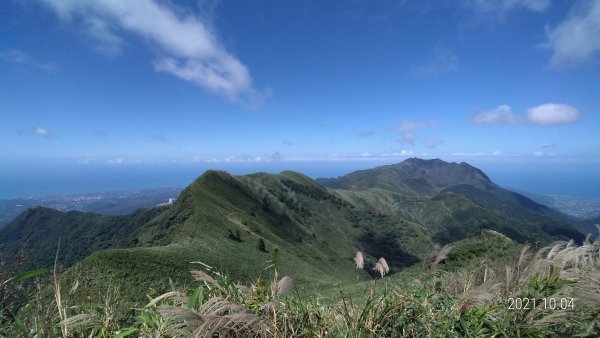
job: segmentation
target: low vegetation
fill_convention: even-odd
[[[17,289],[27,290],[28,302],[10,319],[3,308],[0,336],[80,336],[113,337],[137,336],[160,337],[241,336],[493,336],[501,337],[592,336],[600,335],[600,242],[585,241],[582,246],[571,242],[558,242],[535,251],[528,245],[522,246],[503,236],[490,231],[483,231],[451,246],[437,247],[423,262],[398,273],[385,275],[390,270],[383,257],[375,265],[379,276],[370,281],[349,283],[318,290],[296,285],[291,277],[279,275],[280,259],[278,250],[274,249],[266,268],[270,273],[271,279],[259,279],[247,284],[236,283],[212,266],[202,264],[190,273],[194,282],[189,285],[169,285],[169,291],[149,298],[146,302],[120,313],[119,284],[113,285],[106,290],[98,290],[97,298],[77,304],[78,282],[67,286],[66,280],[58,278],[59,271],[22,277],[31,277],[27,283],[22,280],[8,280],[2,284],[2,293]],[[362,253],[355,253],[355,269],[365,268]],[[480,251],[479,242],[487,245],[487,255],[470,255]]]

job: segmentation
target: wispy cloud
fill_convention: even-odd
[[[500,156],[504,154],[502,151],[498,150],[491,152],[456,152],[448,154],[449,156],[466,157],[493,157]]]
[[[519,119],[513,113],[510,106],[506,105],[501,105],[496,108],[476,114],[471,120],[471,123],[478,124],[510,124],[518,122]]]
[[[540,145],[540,147],[545,149],[552,148],[556,148],[557,146],[557,144],[553,143],[544,143]]]
[[[167,140],[165,136],[159,133],[154,133],[149,135],[150,138],[157,141],[161,143],[167,143]]]
[[[281,153],[278,151],[276,151],[270,155],[271,160],[280,161],[285,159],[285,156]]]
[[[458,69],[458,57],[451,50],[444,48],[436,47],[430,57],[425,63],[411,66],[410,71],[415,74],[421,76],[437,76],[445,73],[456,72]]]
[[[93,16],[85,19],[85,31],[94,41],[94,48],[108,57],[114,57],[120,54],[124,44],[123,39],[114,33],[115,27],[108,21]]]
[[[444,144],[444,141],[440,139],[436,138],[430,138],[432,137],[425,139],[425,146],[429,149],[435,149],[439,146]]]
[[[372,130],[362,130],[358,132],[359,137],[364,138],[368,138],[374,136],[375,132]]]
[[[395,126],[394,131],[401,135],[399,142],[406,144],[414,145],[419,138],[416,133],[417,130],[429,128],[435,128],[439,127],[439,123],[435,121],[429,120],[406,120],[402,121]]]
[[[18,49],[10,49],[0,52],[0,59],[11,63],[24,65],[39,69],[45,71],[53,71],[56,69],[56,65],[53,63],[40,61],[23,51]]]
[[[403,157],[414,156],[415,153],[411,150],[401,149],[403,150],[398,151],[398,152],[387,153],[383,153],[379,156],[382,157]]]
[[[372,161],[376,162],[388,159],[412,157],[413,156],[430,156],[429,154],[423,153],[416,153],[412,150],[402,149],[396,152],[380,153],[365,152],[359,153],[333,153],[325,155],[314,155],[310,156],[298,155],[284,155],[277,151],[271,154],[255,155],[244,154],[219,158],[205,158],[195,157],[191,159],[191,162],[198,163],[266,163],[278,161],[293,162],[337,162]]]
[[[524,123],[532,125],[556,125],[578,123],[582,115],[577,108],[564,104],[547,103],[529,108],[526,112],[524,116],[518,115],[513,113],[510,106],[506,105],[501,105],[494,109],[477,114],[469,121],[474,124],[520,124]]]
[[[415,133],[411,132],[405,132],[403,133],[402,134],[400,140],[401,143],[413,145],[413,147],[418,139],[418,137]]]
[[[567,105],[561,104],[548,103],[527,109],[527,119],[528,123],[536,125],[546,125],[569,124],[575,123],[579,121],[581,116],[580,112],[575,108]]]
[[[250,155],[246,154],[236,155],[227,156],[222,158],[218,158],[202,159],[198,158],[194,159],[194,162],[219,163],[258,163],[278,161],[282,161],[288,159],[281,152],[277,151],[270,154],[256,155]]]
[[[507,12],[519,9],[523,9],[535,12],[544,12],[551,4],[551,0],[470,0],[465,3],[476,11],[485,14],[492,14],[498,16],[506,15]]]
[[[110,134],[107,131],[99,129],[97,129],[93,131],[93,134],[96,136],[107,136]]]
[[[536,157],[541,157],[556,156],[556,154],[552,152],[536,151],[531,154]]]
[[[418,121],[404,120],[406,121],[402,121],[396,125],[395,130],[401,132],[409,132],[414,131],[418,129],[430,128],[434,128],[439,127],[439,123],[435,121],[429,120]]]
[[[270,95],[269,91],[257,91],[252,84],[252,79],[246,66],[226,50],[220,42],[215,32],[206,19],[177,7],[168,2],[153,0],[123,1],[113,0],[109,1],[95,0],[80,1],[74,0],[42,0],[47,5],[53,9],[62,20],[72,22],[82,22],[87,34],[99,43],[99,48],[104,54],[111,55],[118,54],[124,44],[123,36],[130,34],[138,35],[159,49],[161,56],[154,60],[153,64],[156,71],[170,74],[228,99],[245,105],[254,106]]]
[[[34,134],[40,137],[45,138],[51,138],[56,136],[49,130],[41,127],[38,127],[33,130],[33,132]]]
[[[600,52],[600,10],[600,0],[591,0],[575,4],[574,8],[566,19],[557,26],[547,31],[547,37],[548,41],[545,45],[553,50],[551,61],[552,66],[557,67],[564,67],[573,66],[582,63],[591,59]]]

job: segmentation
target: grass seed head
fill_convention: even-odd
[[[362,252],[358,251],[357,251],[355,256],[354,259],[356,265],[356,269],[363,269],[364,267],[364,258]]]

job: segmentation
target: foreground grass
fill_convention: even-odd
[[[51,299],[41,291],[32,289],[27,303],[12,317],[1,317],[0,336],[15,337],[79,336],[92,337],[186,337],[219,335],[226,336],[345,336],[349,337],[376,336],[444,337],[485,336],[508,337],[579,336],[599,336],[600,329],[600,242],[586,243],[580,247],[571,242],[563,242],[534,251],[525,245],[515,254],[495,260],[471,259],[469,264],[460,264],[452,258],[469,254],[465,247],[457,247],[455,257],[441,247],[420,265],[389,277],[317,290],[294,286],[291,278],[277,274],[278,260],[276,254],[270,268],[272,279],[260,279],[246,285],[236,284],[210,266],[199,265],[199,269],[191,272],[195,284],[179,287],[171,283],[169,292],[148,299],[147,303],[120,313],[119,284],[97,292],[103,297],[75,302],[79,284],[63,285],[56,279]],[[477,249],[477,245],[469,244],[469,248]]]

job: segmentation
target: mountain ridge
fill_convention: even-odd
[[[189,282],[187,271],[194,268],[189,262],[200,261],[211,266],[218,266],[233,279],[246,280],[265,275],[264,268],[272,252],[277,248],[285,264],[280,267],[281,272],[291,276],[301,283],[323,283],[331,285],[337,281],[368,277],[367,271],[354,271],[352,261],[355,251],[363,251],[367,264],[372,264],[380,257],[386,257],[393,273],[420,261],[436,243],[445,244],[462,239],[474,232],[487,229],[499,232],[519,242],[549,242],[559,239],[584,239],[570,224],[557,220],[542,207],[498,187],[483,172],[467,164],[450,164],[440,160],[410,160],[397,164],[349,174],[342,180],[350,189],[328,188],[300,173],[285,171],[278,174],[259,173],[235,176],[223,171],[208,170],[183,190],[172,206],[143,211],[136,217],[129,215],[122,219],[112,219],[112,228],[105,216],[91,214],[50,212],[44,209],[29,210],[38,218],[19,218],[0,231],[0,242],[13,256],[25,237],[10,234],[21,233],[35,234],[40,229],[54,229],[52,236],[41,237],[28,268],[48,268],[57,246],[51,241],[61,237],[63,243],[75,242],[83,233],[86,240],[77,242],[89,249],[76,246],[69,255],[60,256],[61,261],[68,266],[77,263],[72,270],[91,275],[104,274],[99,280],[110,278],[128,280],[135,288],[152,289],[164,285],[169,276],[181,283]],[[92,241],[103,234],[108,236],[106,240]],[[259,241],[265,242],[265,251],[259,249]],[[442,177],[447,167],[451,174]],[[423,187],[418,187],[419,180],[424,180]]]

